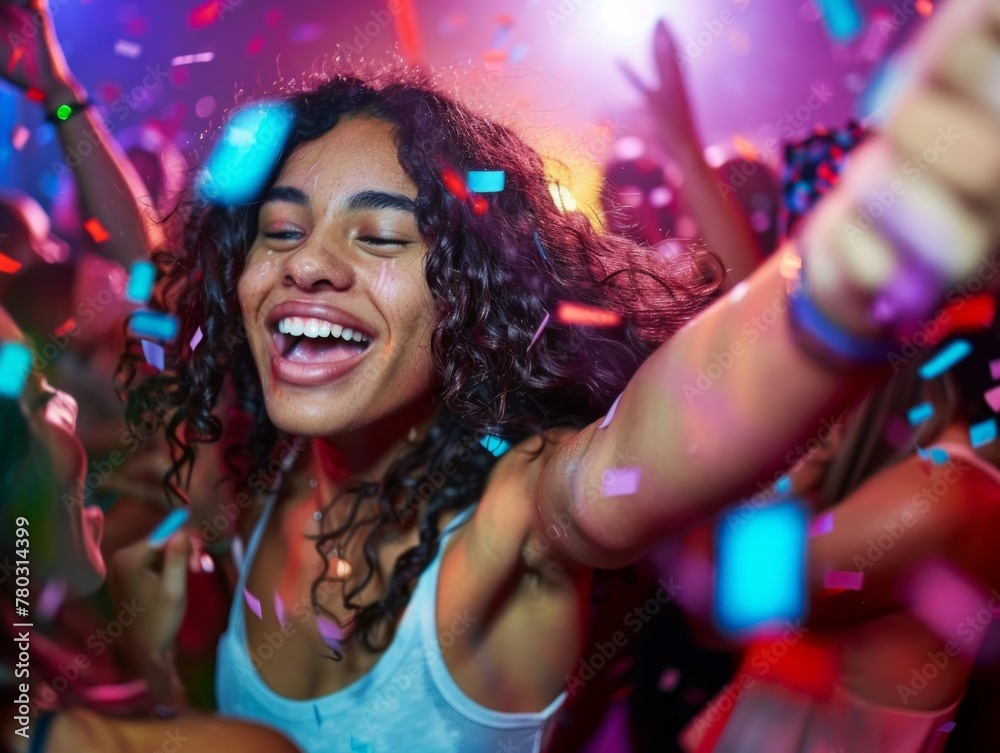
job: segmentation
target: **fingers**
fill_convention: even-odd
[[[171,537],[164,548],[164,560],[160,586],[163,599],[169,604],[177,604],[182,602],[186,595],[186,590],[188,567],[188,561],[191,551],[191,544],[186,534],[178,533]]]

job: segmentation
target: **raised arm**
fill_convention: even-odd
[[[838,369],[805,345],[801,332],[803,317],[791,317],[782,266],[793,278],[800,251],[809,282],[805,289],[815,311],[852,340],[855,351],[929,316],[952,285],[969,276],[996,245],[996,198],[1000,184],[1000,112],[982,74],[987,60],[967,60],[973,53],[998,55],[1000,0],[956,0],[944,8],[917,42],[916,57],[924,65],[894,110],[884,133],[855,153],[840,185],[817,209],[793,246],[783,248],[742,286],[738,286],[653,354],[630,381],[607,428],[592,425],[564,444],[541,471],[535,495],[542,525],[566,530],[556,541],[565,556],[588,565],[612,566],[631,561],[661,537],[679,533],[747,493],[754,482],[780,468],[787,451],[808,435],[822,417],[836,411],[880,374],[879,369]],[[605,495],[601,475],[621,466],[640,469],[638,489],[625,497]],[[936,158],[914,180],[912,156],[933,149]],[[900,289],[904,274],[917,281]]]
[[[87,100],[87,93],[69,69],[57,38],[47,0],[0,0],[0,74],[14,85],[41,99],[46,114],[53,119],[63,150],[74,157],[67,160],[78,186],[78,194],[84,217],[96,219],[111,237],[97,246],[99,253],[128,267],[134,262],[147,258],[147,250],[162,245],[162,234],[145,185],[106,127],[94,108],[79,106]],[[54,115],[61,106],[67,106],[73,114],[65,121]],[[84,157],[79,146],[88,143],[92,150]],[[35,30],[30,36],[22,33],[25,28]]]
[[[727,279],[730,285],[743,280],[755,270],[763,258],[745,212],[739,202],[726,200],[717,188],[717,176],[705,161],[704,152],[692,114],[687,90],[672,37],[662,19],[656,26],[654,41],[654,56],[660,84],[656,89],[647,87],[627,66],[624,71],[633,84],[647,97],[649,109],[657,121],[657,133],[662,143],[683,173],[683,183],[677,188],[685,205],[690,211],[705,242],[722,260],[728,272]]]

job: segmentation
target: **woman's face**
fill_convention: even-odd
[[[428,401],[433,378],[429,342],[437,318],[424,276],[425,243],[417,231],[413,205],[418,191],[399,163],[390,124],[364,116],[345,120],[322,137],[295,149],[260,206],[258,230],[237,288],[252,354],[260,375],[268,414],[278,429],[300,435],[329,437],[365,429],[378,421]]]

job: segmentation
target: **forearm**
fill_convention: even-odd
[[[727,279],[729,285],[734,285],[749,276],[759,265],[763,257],[749,223],[749,219],[739,201],[732,197],[724,197],[717,187],[717,175],[706,163],[697,137],[692,136],[686,149],[677,149],[672,155],[683,173],[683,182],[679,188],[683,203],[694,219],[704,242],[721,258],[728,272]]]
[[[66,120],[55,119],[56,127],[67,164],[74,174],[83,218],[97,220],[110,237],[96,246],[101,255],[129,267],[133,262],[148,259],[148,250],[162,246],[162,232],[146,186],[93,107],[85,109]],[[47,94],[44,105],[47,112],[53,112],[62,104],[79,102],[86,98],[85,90],[74,81],[59,85]]]
[[[844,408],[855,395],[877,375],[871,373],[846,377],[807,354],[795,340],[789,320],[786,283],[779,270],[784,253],[779,252],[748,280],[745,289],[728,294],[652,354],[629,383],[607,428],[592,425],[564,446],[543,473],[538,495],[543,523],[572,521],[563,542],[571,558],[595,566],[616,566],[633,560],[660,538],[679,533],[708,518],[752,490],[755,483],[787,467],[787,452],[811,433],[822,417]],[[614,468],[638,468],[639,487],[627,496],[608,495],[601,475]]]

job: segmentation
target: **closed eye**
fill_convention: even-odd
[[[300,239],[303,235],[300,231],[296,231],[288,230],[290,231],[269,232],[265,232],[262,234],[264,238],[275,240],[291,241]]]
[[[373,237],[367,236],[358,238],[359,241],[370,245],[379,246],[393,246],[404,247],[409,245],[413,242],[402,239],[397,239],[378,237]]]

